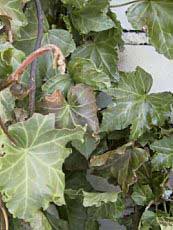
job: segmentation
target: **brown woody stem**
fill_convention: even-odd
[[[31,65],[30,75],[29,86],[29,108],[30,115],[31,117],[34,112],[35,108],[35,103],[36,85],[36,72],[37,60],[34,60]],[[38,30],[37,37],[35,45],[34,50],[38,50],[36,49],[40,48],[43,35],[43,14],[42,7],[40,1],[41,0],[35,0],[35,4],[37,12],[38,26]]]
[[[66,65],[65,63],[65,59],[60,49],[60,48],[55,45],[51,44],[48,45],[40,48],[29,55],[19,66],[8,78],[7,80],[1,83],[0,87],[0,91],[8,87],[14,83],[19,81],[23,73],[26,69],[34,60],[43,55],[47,52],[52,51],[54,54],[53,68],[56,68],[56,66],[59,66],[59,69],[62,74],[66,73],[65,72]]]

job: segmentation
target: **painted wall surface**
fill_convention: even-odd
[[[153,78],[153,83],[152,92],[156,92],[171,91],[173,92],[173,60],[168,59],[162,55],[156,52],[154,47],[150,46],[144,32],[142,33],[129,32],[133,29],[128,22],[126,15],[126,11],[129,6],[119,8],[112,8],[112,11],[115,12],[122,25],[123,29],[130,31],[123,34],[125,45],[126,43],[124,50],[120,52],[120,57],[118,66],[120,70],[125,71],[131,71],[135,70],[136,66],[141,66],[145,70],[151,74]],[[125,2],[129,2],[131,0],[112,0],[110,5],[120,4]],[[147,45],[143,45],[147,43]]]

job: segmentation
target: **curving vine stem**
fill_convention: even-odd
[[[36,73],[37,59],[36,61],[35,59],[31,65],[30,75],[29,86],[30,91],[29,94],[29,108],[30,116],[34,113],[35,107],[35,103],[36,85]],[[35,45],[34,50],[38,50],[36,49],[40,48],[43,35],[43,14],[42,7],[40,1],[41,0],[35,0],[36,12],[37,10],[38,27],[37,37]]]
[[[60,72],[63,74],[65,73],[66,65],[65,63],[65,59],[59,47],[56,46],[52,44],[50,44],[46,46],[38,49],[29,55],[18,67],[9,77],[0,84],[0,91],[1,91],[17,82],[19,82],[21,77],[23,73],[31,63],[39,57],[43,55],[47,52],[52,51],[54,55],[53,66],[53,68],[56,68],[58,66]],[[15,144],[15,142],[14,140],[9,133],[0,116],[0,126],[3,131],[12,143]]]

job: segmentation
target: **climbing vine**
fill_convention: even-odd
[[[114,224],[114,229],[137,229],[142,230],[156,229],[165,230],[173,228],[173,186],[172,182],[173,154],[173,96],[171,92],[154,93],[150,92],[153,82],[152,76],[139,66],[132,72],[121,72],[118,68],[118,50],[123,49],[124,43],[122,38],[123,30],[112,9],[128,5],[127,17],[133,28],[142,32],[144,27],[150,43],[160,54],[164,55],[169,59],[173,59],[173,0],[160,1],[156,0],[137,0],[111,5],[110,0],[0,0],[0,194],[0,205],[1,229],[64,230],[102,230],[104,221]]]

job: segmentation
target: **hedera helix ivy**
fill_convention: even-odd
[[[101,229],[100,225],[105,218],[115,224],[115,229],[159,229],[164,230],[173,229],[172,181],[173,155],[173,96],[171,92],[155,93],[150,92],[153,81],[151,75],[139,66],[135,71],[127,73],[119,71],[117,66],[119,49],[123,47],[122,30],[120,23],[112,11],[114,7],[129,5],[127,13],[128,20],[136,30],[145,30],[150,42],[158,52],[173,60],[173,0],[160,1],[156,0],[139,0],[113,5],[108,0],[0,0],[0,127],[0,155],[1,229],[70,230],[96,230]]]

